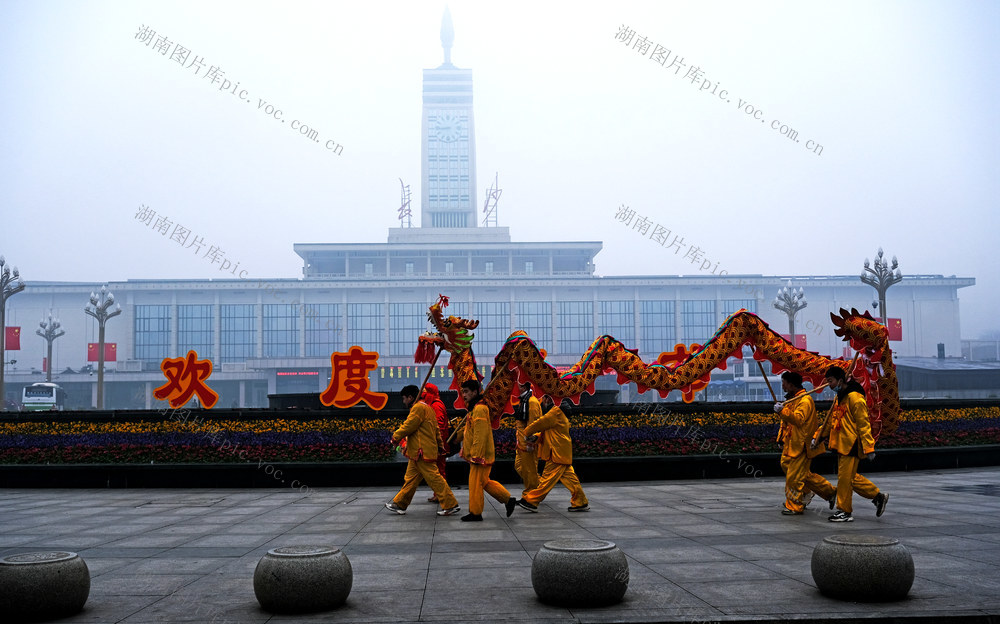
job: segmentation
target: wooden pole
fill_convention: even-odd
[[[766,374],[760,361],[759,360],[755,360],[761,372],[768,389],[774,401],[777,402],[778,400],[770,384]]]

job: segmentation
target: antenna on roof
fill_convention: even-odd
[[[486,215],[483,221],[483,225],[487,227],[491,226],[495,227],[498,225],[497,220],[497,204],[503,190],[498,187],[498,171],[495,176],[495,180],[487,190],[483,211]]]
[[[410,205],[411,205],[411,197],[410,186],[404,184],[400,177],[401,191],[401,204],[398,210],[398,218],[402,227],[408,228],[412,227],[411,220],[412,213]]]

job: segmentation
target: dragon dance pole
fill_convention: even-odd
[[[768,389],[774,401],[777,402],[778,400],[770,384],[767,376],[760,361],[756,361],[761,372]]]
[[[432,361],[431,361],[429,370],[418,391],[417,400],[419,400],[422,395],[424,388],[428,382],[429,378],[433,371],[439,356],[443,349],[443,346],[441,346],[436,353]]]

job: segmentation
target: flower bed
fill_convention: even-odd
[[[81,421],[0,423],[0,464],[106,463],[110,464],[163,463],[314,462],[367,462],[390,461],[396,456],[389,437],[403,419],[382,417],[341,420],[310,419],[306,420],[277,419],[209,421],[184,417],[152,422],[89,422]],[[711,412],[692,414],[638,414],[570,415],[576,457],[673,455],[725,451],[733,453],[776,452],[777,417],[772,413],[728,413]],[[962,446],[1000,443],[1000,407],[974,407],[905,412],[899,430],[880,439],[877,448]],[[494,434],[498,459],[513,457],[514,441],[513,423],[508,417]]]

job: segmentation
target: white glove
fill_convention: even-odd
[[[784,403],[782,402],[779,402],[775,403],[773,408],[775,413],[780,413],[784,407]]]

